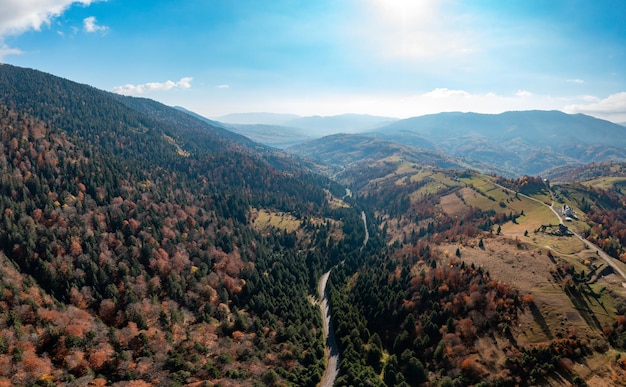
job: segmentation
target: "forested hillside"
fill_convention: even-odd
[[[334,182],[300,171],[273,155],[256,153],[251,142],[153,102],[119,97],[41,73],[4,65],[0,67],[1,191],[0,243],[2,266],[0,297],[0,380],[18,385],[64,383],[118,382],[139,379],[151,384],[172,385],[207,380],[227,384],[280,383],[315,386],[324,370],[321,322],[318,308],[309,301],[320,273],[361,238],[358,213],[331,205],[332,193],[343,192]],[[291,214],[300,222],[295,229],[262,233],[253,226],[252,208]]]

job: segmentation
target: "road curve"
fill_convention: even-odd
[[[324,336],[326,341],[326,354],[328,358],[326,369],[321,381],[317,386],[324,387],[332,387],[338,375],[340,362],[339,353],[339,349],[334,334],[331,318],[331,313],[328,301],[328,294],[326,290],[327,282],[332,268],[322,275],[318,283],[318,292],[321,298],[320,308],[322,312]],[[369,233],[367,227],[367,220],[365,212],[362,211],[361,216],[365,230],[365,235],[361,251],[365,246],[369,239]]]
[[[319,385],[321,387],[332,387],[339,373],[339,349],[336,342],[333,329],[332,327],[331,314],[328,302],[328,295],[326,288],[328,278],[332,269],[322,275],[318,284],[318,290],[321,297],[321,302],[320,306],[323,316],[323,324],[324,334],[326,341],[326,350],[328,358],[326,370]]]
[[[586,239],[578,233],[570,229],[569,231],[581,241],[584,245],[593,250],[617,273],[626,281],[626,274],[613,260],[614,258],[609,255],[596,245]],[[564,224],[562,217],[554,207],[554,201],[553,199],[550,205],[549,205],[542,201],[531,197],[522,193],[517,192],[519,195],[536,202],[549,208],[555,214],[558,219],[560,224]],[[494,182],[493,184],[501,188],[515,193],[516,191],[510,189]],[[550,195],[552,198],[554,197],[552,192],[549,188]],[[626,288],[626,282],[622,282],[622,286]]]
[[[364,226],[365,232],[365,236],[363,244],[361,248],[361,250],[365,247],[369,239],[369,234],[367,226],[367,220],[366,215],[364,211],[362,211],[361,216]]]

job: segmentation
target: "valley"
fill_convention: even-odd
[[[625,128],[587,116],[535,111],[487,115],[451,112],[396,121],[385,117],[348,115],[332,117],[260,116],[230,117],[244,121],[264,117],[268,122],[221,123],[147,99],[116,95],[37,71],[0,65],[0,385],[268,385],[272,386],[626,385],[626,198],[624,194]],[[312,127],[321,131],[311,139]]]

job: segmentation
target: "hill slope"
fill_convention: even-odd
[[[257,380],[304,385],[317,384],[324,369],[321,321],[318,308],[309,301],[320,273],[336,259],[341,259],[363,239],[353,226],[361,223],[358,212],[338,206],[331,193],[344,193],[334,182],[298,169],[297,163],[245,138],[150,100],[117,96],[33,70],[0,65],[0,207],[0,327],[0,382],[20,385],[54,382],[63,384],[122,383],[132,380],[158,385],[172,385],[205,381],[226,384],[251,384]]]
[[[616,190],[605,191],[576,184],[552,187],[539,178],[504,179],[469,171],[450,171],[408,162],[386,163],[386,168],[354,169],[341,175],[343,179],[354,181],[352,194],[372,212],[367,218],[378,220],[379,236],[385,239],[389,248],[377,253],[381,260],[370,257],[360,267],[349,262],[330,273],[333,287],[331,300],[336,311],[334,322],[343,353],[341,385],[354,385],[364,380],[373,385],[419,384],[425,381],[434,385],[563,385],[620,385],[626,376],[623,358],[626,350],[626,313],[624,277],[611,266],[625,267],[625,196]],[[555,212],[572,215],[562,225],[550,206],[553,200]],[[612,258],[596,252],[589,241],[605,250]],[[573,232],[586,235],[584,244]]]

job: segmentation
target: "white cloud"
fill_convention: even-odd
[[[83,27],[86,32],[90,33],[94,33],[99,32],[104,33],[108,30],[107,26],[98,25],[95,17],[91,16],[92,17],[88,17],[83,20]]]
[[[216,86],[216,88],[221,89],[229,89],[230,87],[230,86],[226,84],[223,84]]]
[[[584,80],[580,79],[570,79],[566,80],[567,83],[582,84],[586,83],[585,82]]]
[[[52,19],[59,16],[73,4],[79,4],[87,6],[99,0],[2,0],[0,3],[0,38],[12,35],[18,35],[30,29],[39,30],[42,25],[49,25]]]
[[[437,88],[429,92],[423,94],[424,97],[431,97],[437,99],[443,99],[453,97],[469,97],[470,95],[469,93],[463,90],[453,90],[445,88]]]
[[[626,92],[620,92],[611,95],[603,99],[587,96],[583,100],[587,103],[572,104],[565,107],[564,110],[569,113],[582,113],[609,120],[616,122],[622,122],[626,121]]]
[[[173,89],[189,89],[191,86],[192,77],[185,77],[176,82],[169,80],[161,83],[153,82],[138,85],[128,84],[113,88],[114,93],[125,95],[139,95],[152,92],[165,91]]]
[[[74,4],[78,4],[86,6],[98,1],[107,1],[105,0],[0,0],[0,62],[6,55],[18,55],[23,53],[20,49],[8,47],[3,41],[8,36],[12,36],[19,35],[31,29],[40,30],[43,25],[50,25],[52,19],[59,16]],[[102,26],[97,26],[94,19],[93,27],[98,28]],[[61,31],[56,32],[63,36]]]
[[[531,97],[533,95],[530,91],[524,90],[518,90],[515,94],[516,96],[521,97]]]
[[[23,52],[19,49],[9,47],[5,44],[0,43],[0,63],[1,63],[4,57],[8,55],[21,55]]]

